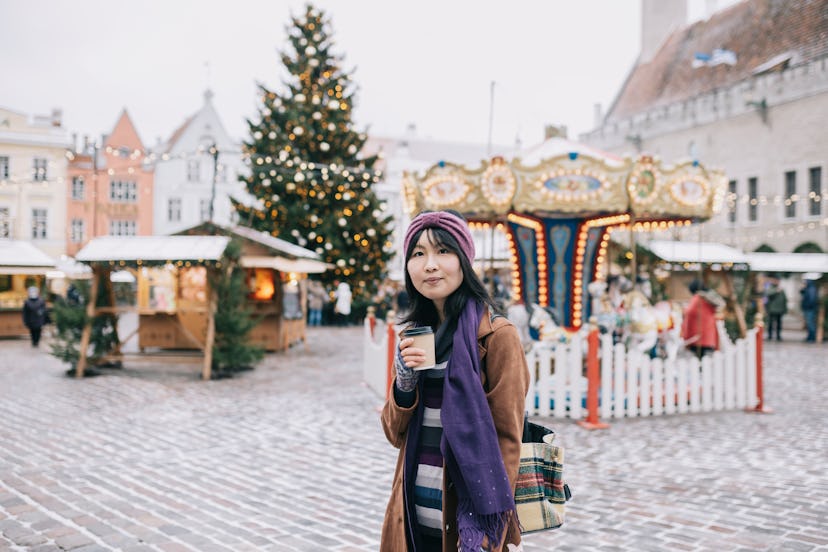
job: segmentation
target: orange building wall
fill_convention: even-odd
[[[66,238],[68,255],[75,255],[87,241],[94,237],[109,235],[111,220],[133,221],[137,222],[136,235],[153,235],[153,229],[153,185],[154,173],[150,170],[145,170],[143,166],[145,155],[144,147],[126,111],[124,111],[104,144],[97,153],[99,159],[97,175],[93,168],[92,155],[76,155],[67,168],[67,225]],[[110,199],[110,185],[112,181],[136,182],[136,201],[114,201]],[[71,239],[71,221],[78,218],[85,220],[85,234],[83,243],[74,243]],[[72,177],[82,175],[85,181],[85,192],[83,200],[72,200]]]

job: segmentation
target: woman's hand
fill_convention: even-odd
[[[396,378],[396,385],[399,390],[406,392],[413,391],[417,384],[420,374],[413,369],[422,364],[425,360],[425,350],[411,346],[414,342],[413,338],[405,338],[400,341],[398,353],[395,360]]]
[[[426,351],[421,348],[413,347],[414,339],[412,338],[405,338],[400,341],[399,347],[400,351],[400,355],[404,365],[409,368],[415,369],[426,361]]]

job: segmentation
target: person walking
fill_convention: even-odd
[[[343,281],[337,284],[334,297],[335,299],[335,305],[334,309],[336,322],[336,326],[346,326],[351,312],[352,293],[349,284]]]
[[[310,280],[308,286],[308,306],[309,316],[308,325],[312,327],[315,326],[321,326],[322,314],[322,310],[326,301],[328,296],[322,283],[317,280]]]
[[[817,314],[819,303],[816,280],[812,278],[807,278],[812,274],[806,274],[803,286],[800,291],[801,297],[801,307],[805,323],[807,334],[805,342],[816,342]]]
[[[38,347],[43,326],[47,323],[48,317],[47,306],[44,300],[40,295],[38,287],[32,286],[27,289],[28,296],[23,305],[22,315],[24,324],[29,330],[32,347]]]
[[[408,327],[429,326],[435,331],[435,366],[419,371],[426,359],[426,350],[414,346],[412,338],[401,338],[395,357],[393,391],[382,409],[381,423],[389,443],[400,450],[381,534],[380,552],[427,551],[474,552],[519,550],[521,539],[514,499],[529,373],[517,329],[498,313],[493,299],[472,268],[476,250],[466,220],[454,211],[423,212],[413,219],[404,238],[405,284],[411,303],[402,323]]]
[[[681,335],[686,347],[692,351],[700,358],[711,353],[719,348],[719,341],[716,323],[718,312],[725,304],[724,299],[713,291],[708,289],[701,280],[694,279],[688,287],[693,296],[685,309],[682,322]]]
[[[780,287],[778,278],[772,278],[769,286],[766,290],[765,295],[767,301],[766,306],[766,311],[768,315],[768,322],[767,339],[770,341],[775,333],[777,341],[781,341],[782,318],[787,311],[787,298],[784,290]]]

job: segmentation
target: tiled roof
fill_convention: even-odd
[[[750,77],[759,70],[772,70],[808,62],[828,55],[828,0],[746,0],[714,15],[707,20],[697,22],[674,32],[665,42],[651,61],[635,66],[607,114],[607,121],[618,120],[652,108],[676,102],[734,84]],[[718,48],[733,51],[737,57],[736,65],[704,66],[694,69],[692,62],[696,53],[709,53]],[[775,57],[779,63],[768,64]]]

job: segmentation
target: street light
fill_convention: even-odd
[[[209,221],[213,223],[214,215],[214,208],[215,192],[217,177],[218,165],[218,161],[219,151],[215,142],[214,142],[208,150],[213,157],[214,161],[214,167],[212,179],[211,194],[209,212]]]

